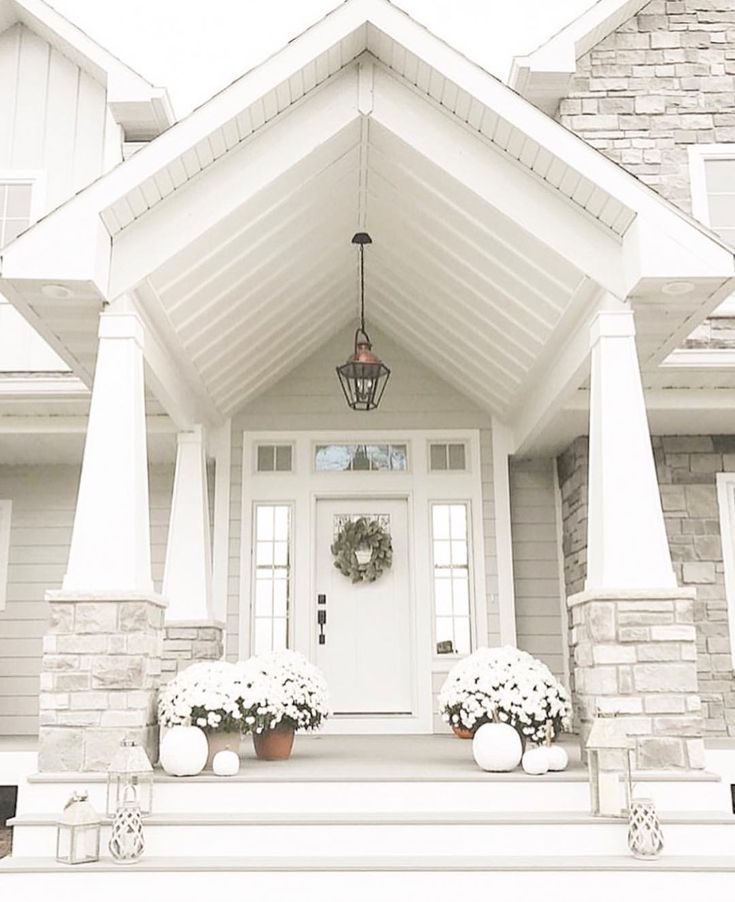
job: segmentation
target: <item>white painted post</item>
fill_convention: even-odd
[[[590,329],[591,358],[588,539],[586,591],[663,589],[676,587],[676,578],[672,566],[659,492],[636,350],[633,310],[622,309],[599,312]]]
[[[510,492],[509,458],[513,449],[512,433],[503,422],[493,417],[492,422],[492,456],[494,505],[496,529],[496,553],[497,557],[499,630],[501,643],[515,646],[517,641],[515,609]]]
[[[174,484],[162,592],[168,601],[165,622],[196,621],[210,621],[212,617],[212,578],[209,510],[203,427],[197,425],[193,430],[179,433]]]
[[[153,590],[150,559],[150,536],[143,356],[144,331],[142,323],[124,296],[100,315],[98,353],[68,567],[63,583],[64,592],[152,594]]]
[[[231,422],[229,418],[212,436],[212,443],[215,462],[213,534],[213,612],[216,620],[226,624],[229,574],[230,528],[231,443],[232,437]]]

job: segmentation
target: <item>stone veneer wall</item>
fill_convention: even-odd
[[[195,662],[209,660],[220,660],[224,655],[223,628],[221,624],[211,623],[203,624],[191,622],[165,625],[162,658],[161,684],[165,684],[179,672]]]
[[[641,769],[704,768],[704,748],[702,738],[702,704],[698,695],[696,633],[693,623],[693,590],[685,588],[660,592],[579,593],[570,597],[570,641],[575,679],[574,705],[584,747],[593,720],[598,713],[612,714],[623,719],[627,733],[634,739],[636,766]]]
[[[730,648],[719,513],[716,491],[716,473],[735,470],[735,436],[655,436],[652,441],[673,564],[680,585],[697,589],[693,612],[696,631],[697,669],[705,732],[710,735],[735,735],[735,683]],[[580,591],[585,578],[586,562],[587,438],[579,437],[557,460],[562,499],[565,571],[568,596]]]
[[[83,771],[105,771],[122,739],[133,739],[145,748],[152,762],[158,758],[158,730],[156,722],[157,691],[160,683],[163,637],[164,605],[160,598],[117,598],[95,599],[91,596],[72,598],[49,592],[50,624],[44,637],[39,704],[39,770],[43,772]]]
[[[560,122],[686,211],[691,211],[688,147],[692,144],[735,142],[735,0],[651,0],[642,10],[580,58],[568,96],[561,101],[558,116]]]

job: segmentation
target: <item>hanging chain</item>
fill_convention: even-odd
[[[365,329],[364,304],[364,246],[361,242],[359,246],[360,256],[360,274],[361,296],[361,329],[364,335]]]

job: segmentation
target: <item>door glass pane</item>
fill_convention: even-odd
[[[255,543],[254,596],[252,610],[253,653],[259,654],[264,652],[286,648],[288,643],[290,610],[290,506],[286,504],[257,504],[255,508]]]
[[[447,449],[445,444],[430,444],[430,469],[439,471],[447,469]]]
[[[448,462],[450,470],[465,470],[465,448],[464,444],[450,444],[448,447]]]
[[[467,505],[463,503],[443,504],[432,504],[433,587],[434,591],[436,649],[438,654],[468,654],[471,650],[471,629],[469,554],[469,541],[467,525]]]
[[[274,470],[274,454],[275,450],[273,446],[265,445],[257,447],[257,468],[259,472],[266,472]]]

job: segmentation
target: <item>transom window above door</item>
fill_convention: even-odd
[[[320,444],[315,447],[315,468],[316,472],[339,471],[406,471],[408,467],[407,444],[377,443],[375,444]]]

